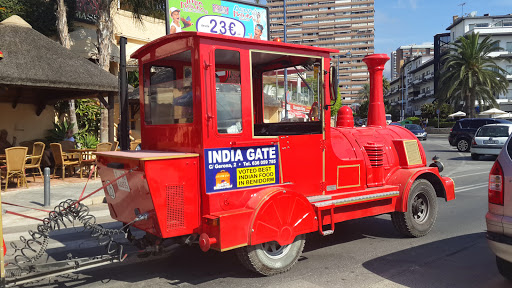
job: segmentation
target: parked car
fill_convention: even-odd
[[[510,136],[499,154],[489,174],[488,191],[488,211],[486,215],[487,235],[488,245],[496,256],[496,262],[499,272],[506,278],[512,281],[512,161],[511,157],[512,153],[512,142]]]
[[[412,132],[418,139],[423,140],[427,140],[427,133],[420,125],[416,124],[405,124],[404,127]]]
[[[401,123],[397,122],[392,122],[388,125],[391,125],[402,126]]]
[[[512,124],[490,124],[481,127],[478,129],[472,141],[471,146],[471,156],[473,160],[478,160],[481,155],[498,155],[503,147],[508,138],[512,132]]]
[[[451,146],[456,146],[459,151],[464,152],[468,152],[471,147],[471,142],[478,128],[485,125],[490,124],[504,123],[508,124],[512,124],[510,121],[501,119],[485,118],[467,118],[458,120],[452,128],[448,138],[449,142]]]

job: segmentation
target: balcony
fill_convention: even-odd
[[[434,95],[434,91],[432,90],[430,90],[426,92],[426,97],[429,97]]]
[[[425,76],[424,79],[427,81],[433,78],[433,74],[429,74]]]
[[[421,83],[423,81],[421,79],[417,79],[413,81],[413,85],[417,85]]]
[[[419,96],[415,97],[418,99],[422,98],[427,94],[425,93],[421,93],[417,95]]]

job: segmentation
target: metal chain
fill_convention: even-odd
[[[30,267],[26,263],[33,264],[45,254],[48,246],[50,232],[68,228],[68,224],[74,224],[76,220],[81,223],[85,229],[91,231],[91,236],[97,239],[100,246],[104,246],[109,256],[114,256],[118,255],[121,260],[123,257],[123,245],[114,240],[114,236],[121,234],[126,234],[120,229],[107,229],[96,223],[96,218],[90,214],[90,209],[85,204],[70,199],[60,202],[48,216],[43,219],[43,223],[38,225],[36,231],[28,230],[29,237],[20,236],[20,240],[23,244],[20,248],[14,243],[9,244],[14,250],[14,262],[6,265],[11,265],[20,270],[17,274],[22,272],[30,272]],[[17,276],[10,274],[7,278]]]

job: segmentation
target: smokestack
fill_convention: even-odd
[[[452,18],[454,24],[454,22],[460,17],[458,15],[454,15]]]
[[[383,72],[385,63],[391,58],[385,54],[374,54],[363,57],[363,61],[367,65],[370,75],[370,95],[368,113],[368,117],[367,126],[377,126],[384,127],[387,125],[386,122],[385,111],[383,99]]]

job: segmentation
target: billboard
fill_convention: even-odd
[[[268,8],[264,6],[243,2],[220,0],[205,0],[201,1],[191,0],[167,0],[166,24],[168,33],[172,34],[184,31],[194,31],[225,35],[237,37],[265,40],[269,40],[268,21]]]

